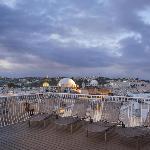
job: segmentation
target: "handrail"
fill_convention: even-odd
[[[119,96],[96,95],[81,94],[61,93],[57,93],[50,92],[46,93],[26,94],[21,95],[7,96],[0,96],[0,127],[1,127],[12,124],[17,123],[22,121],[26,121],[30,116],[30,112],[25,111],[25,103],[29,103],[32,108],[31,109],[35,111],[32,113],[36,114],[40,112],[47,112],[49,111],[49,107],[61,108],[64,102],[69,105],[71,105],[75,103],[78,99],[85,99],[89,100],[93,108],[95,104],[99,104],[103,101],[108,100],[106,101],[125,102],[135,102],[148,104],[149,109],[150,107],[149,108],[150,102],[150,98],[133,97]],[[52,101],[52,100],[54,100],[53,104]]]

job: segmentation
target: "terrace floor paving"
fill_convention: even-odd
[[[85,125],[79,125],[74,127],[73,134],[70,133],[69,128],[56,127],[54,123],[52,121],[47,123],[46,127],[43,127],[43,124],[32,124],[30,128],[28,125],[28,121],[0,128],[0,150],[107,150],[136,150],[136,146],[135,141],[130,141],[132,142],[128,144],[124,142],[120,141],[120,139],[117,134],[115,134],[114,130],[113,132],[108,134],[108,139],[107,144],[105,144],[104,140],[104,136],[102,133],[101,135],[97,134],[89,134],[89,137],[86,136]],[[141,146],[141,150],[150,150],[150,142]]]

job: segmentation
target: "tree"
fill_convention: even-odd
[[[15,88],[17,86],[13,83],[11,82],[7,84],[8,88]]]

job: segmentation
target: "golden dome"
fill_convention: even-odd
[[[43,87],[49,87],[49,83],[48,82],[44,82],[43,85]]]

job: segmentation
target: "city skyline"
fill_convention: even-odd
[[[30,1],[16,0],[0,0],[0,76],[16,77],[27,76],[43,76],[47,75],[52,76],[87,76],[98,75],[112,77],[137,77],[146,79],[150,79],[149,75],[150,71],[149,67],[150,63],[150,41],[149,37],[150,33],[150,0],[135,0],[137,1],[123,0],[84,0],[82,1],[78,0],[74,1],[66,0],[62,1],[56,0],[34,0]]]

